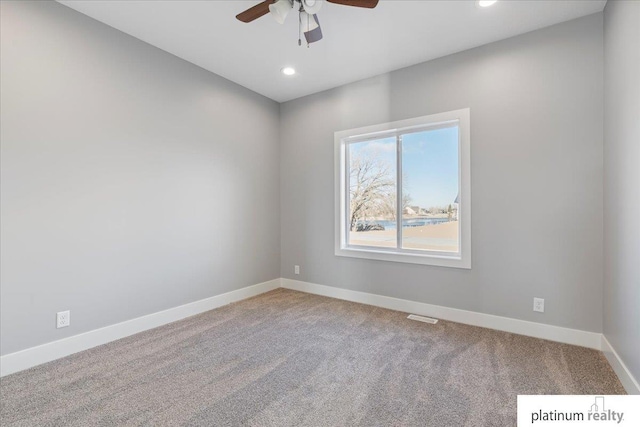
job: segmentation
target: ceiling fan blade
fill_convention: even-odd
[[[374,8],[378,5],[378,0],[327,0],[328,2],[337,4],[357,7],[368,8]]]
[[[237,19],[245,23],[248,23],[269,13],[269,5],[276,2],[274,0],[266,0],[242,12],[236,16]]]
[[[318,26],[314,29],[310,31],[304,33],[305,38],[307,42],[307,44],[310,44],[318,41],[322,39],[323,37],[318,17],[314,13],[313,17]]]

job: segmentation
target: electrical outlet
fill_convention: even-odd
[[[61,312],[58,312],[56,317],[57,323],[56,321],[57,327],[58,328],[62,328],[70,326],[70,311],[65,311]]]
[[[299,265],[295,265],[294,268],[294,273],[295,275],[299,275],[300,273],[300,267]]]
[[[534,297],[533,307],[533,311],[540,312],[544,312],[544,299]]]

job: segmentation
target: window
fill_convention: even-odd
[[[471,268],[470,195],[470,110],[464,109],[449,112],[335,133],[336,185],[336,255],[362,258],[463,268]]]

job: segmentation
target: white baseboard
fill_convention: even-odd
[[[123,322],[23,350],[0,357],[0,377],[13,373],[107,343],[122,338],[176,321],[279,288],[281,283],[280,278],[276,279],[197,301]]]
[[[282,278],[269,281],[141,317],[6,355],[0,357],[0,376],[4,376],[138,333],[276,289],[280,287],[415,314],[534,337],[601,350],[602,349],[628,393],[640,394],[638,383],[630,373],[615,351],[601,334],[463,310],[328,286]]]
[[[282,278],[282,287],[290,289],[330,297],[415,314],[508,332],[600,350],[602,334],[504,317],[418,302],[322,285]]]
[[[640,384],[631,373],[615,350],[608,341],[605,335],[602,335],[602,351],[609,362],[612,368],[617,375],[628,394],[640,395]]]

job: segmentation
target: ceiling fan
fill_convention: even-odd
[[[278,23],[283,24],[288,14],[292,10],[297,10],[299,13],[299,32],[304,33],[308,45],[322,39],[322,33],[317,13],[322,5],[322,0],[265,0],[237,15],[236,18],[242,22],[247,23],[251,22],[269,13],[275,18]],[[377,6],[379,0],[326,0],[330,3],[371,9]],[[299,37],[298,44],[301,45],[301,37]]]

